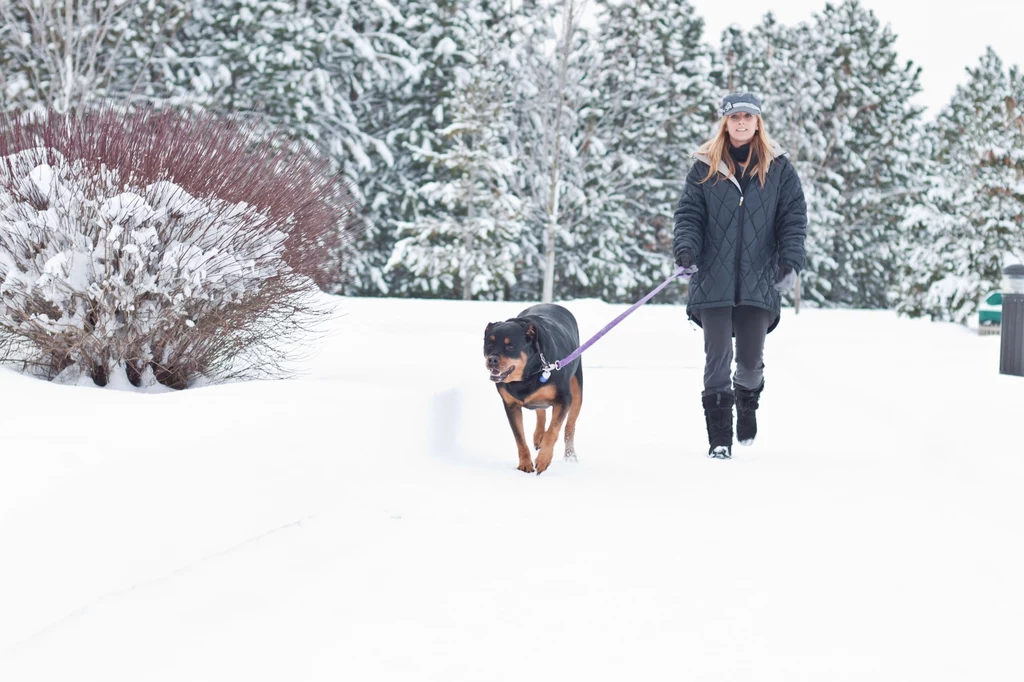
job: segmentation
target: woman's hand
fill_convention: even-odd
[[[677,256],[675,261],[678,266],[683,268],[683,274],[687,275],[691,275],[698,271],[698,266],[693,261],[693,255],[686,251],[683,251]]]
[[[793,289],[796,281],[796,272],[793,267],[787,264],[781,264],[779,268],[775,281],[774,286],[779,292]]]

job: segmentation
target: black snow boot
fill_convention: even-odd
[[[756,437],[757,429],[756,414],[759,404],[759,398],[764,386],[764,379],[757,389],[749,389],[735,385],[735,398],[737,418],[736,425],[736,436],[741,445],[751,445]]]
[[[731,458],[731,449],[733,438],[733,409],[734,398],[731,393],[715,393],[702,396],[710,447],[708,453],[709,457],[721,459]]]

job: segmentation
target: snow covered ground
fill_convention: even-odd
[[[702,339],[678,307],[647,305],[585,353],[585,399],[577,430],[578,464],[556,461],[542,477],[517,472],[515,446],[481,356],[483,326],[518,313],[523,304],[343,298],[331,329],[294,379],[153,394],[53,385],[0,370],[0,404],[5,436],[0,449],[0,678],[3,682],[458,680],[944,681],[1024,679],[1024,426],[1024,378],[998,375],[999,337],[879,312],[790,310],[768,341],[758,443],[727,461],[708,460],[701,405]],[[594,301],[571,302],[586,338],[625,308]]]

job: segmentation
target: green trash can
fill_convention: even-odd
[[[1005,281],[1003,289],[1001,319],[1001,331],[1000,374],[1024,376],[1024,265],[1011,265],[1004,269]]]

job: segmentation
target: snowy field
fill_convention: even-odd
[[[1024,378],[998,375],[999,337],[879,312],[788,310],[768,342],[758,442],[729,461],[709,460],[701,408],[702,338],[677,307],[648,305],[630,317],[584,355],[585,399],[577,430],[578,464],[556,460],[542,477],[517,472],[515,444],[481,357],[483,326],[517,314],[523,304],[344,299],[328,334],[303,361],[300,378],[152,394],[54,385],[0,370],[0,394],[5,436],[0,454],[0,680],[82,682],[659,680],[739,681],[1024,680]],[[626,307],[583,301],[571,303],[585,339]]]

